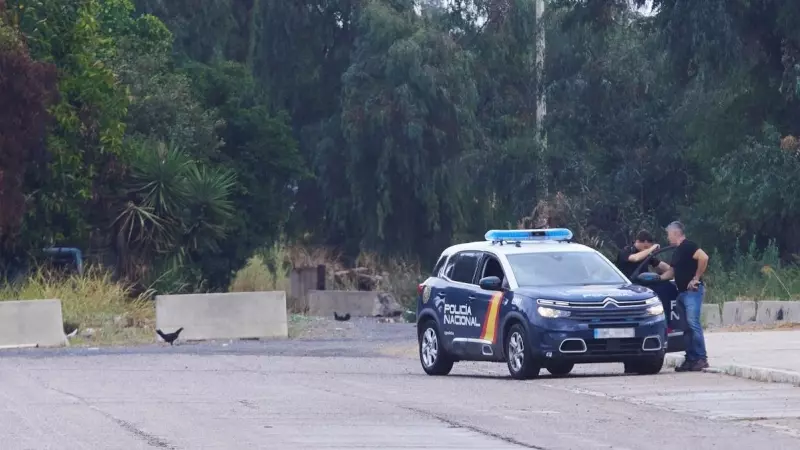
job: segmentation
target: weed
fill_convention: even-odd
[[[737,242],[735,255],[725,264],[717,251],[711,252],[711,259],[706,278],[708,286],[707,295],[707,301],[714,303],[720,303],[739,299],[758,300],[787,300],[800,298],[800,269],[796,266],[783,264],[778,255],[778,249],[774,242],[770,242],[765,248],[759,249],[753,239],[744,251],[740,250]]]
[[[153,342],[154,310],[152,301],[144,294],[132,299],[130,287],[113,280],[111,274],[99,267],[91,266],[81,275],[76,274],[66,275],[44,269],[39,269],[22,282],[14,285],[4,285],[0,290],[0,301],[15,300],[61,299],[63,318],[68,327],[77,327],[80,333],[92,330],[90,337],[79,338],[72,342],[90,341],[94,344],[112,344],[136,342]]]

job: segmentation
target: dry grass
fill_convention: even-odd
[[[255,255],[249,259],[245,267],[237,272],[229,288],[230,292],[284,291],[289,291],[289,285],[288,272],[281,270],[272,270],[266,265],[263,257],[259,255]]]
[[[332,290],[357,290],[356,282],[335,275],[347,269],[340,255],[326,248],[306,248],[278,243],[271,247],[258,251],[236,275],[229,288],[230,292],[242,292],[266,290],[284,290],[289,294],[289,277],[292,269],[298,267],[315,267],[322,264],[326,267],[326,287]],[[359,268],[361,273],[377,281],[375,290],[394,294],[400,303],[407,306],[414,303],[417,286],[424,278],[418,265],[404,261],[388,260],[371,253],[362,253],[355,261],[354,267]]]
[[[0,288],[0,301],[14,300],[61,299],[65,327],[69,331],[77,326],[79,335],[70,341],[75,344],[110,345],[132,343],[153,342],[155,315],[153,302],[142,296],[132,299],[129,287],[112,280],[111,274],[101,268],[91,267],[83,274],[63,275],[40,269],[20,284]]]

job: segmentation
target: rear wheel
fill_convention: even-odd
[[[452,358],[447,354],[441,344],[440,334],[435,322],[430,320],[423,323],[420,329],[419,338],[419,351],[420,361],[424,370],[428,375],[437,376],[447,375],[452,369],[454,362]]]
[[[520,324],[515,324],[511,328],[506,338],[506,355],[508,368],[512,378],[521,380],[530,379],[538,377],[541,367],[534,357],[528,342],[526,331]]]
[[[569,374],[574,368],[574,363],[560,362],[554,362],[548,363],[545,367],[550,374],[557,377],[565,376]]]
[[[632,373],[644,375],[654,375],[660,372],[664,363],[664,354],[659,355],[661,356],[633,361],[625,363],[625,373]]]

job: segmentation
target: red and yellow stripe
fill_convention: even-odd
[[[492,295],[482,328],[482,333],[480,339],[489,341],[493,344],[496,343],[499,318],[499,312],[500,306],[504,293],[502,292],[498,292]]]

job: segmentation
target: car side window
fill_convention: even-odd
[[[479,258],[479,254],[476,252],[462,252],[451,257],[452,267],[447,268],[451,270],[446,275],[453,281],[470,284],[473,284]],[[448,262],[448,266],[450,266],[451,262]]]
[[[447,260],[447,255],[442,255],[437,262],[432,272],[432,276],[436,277],[440,276],[441,271],[444,265]]]
[[[484,263],[482,273],[480,278],[483,278],[491,276],[495,276],[499,278],[505,284],[506,280],[505,276],[504,271],[501,264],[497,258],[492,255],[487,253],[484,259]]]

